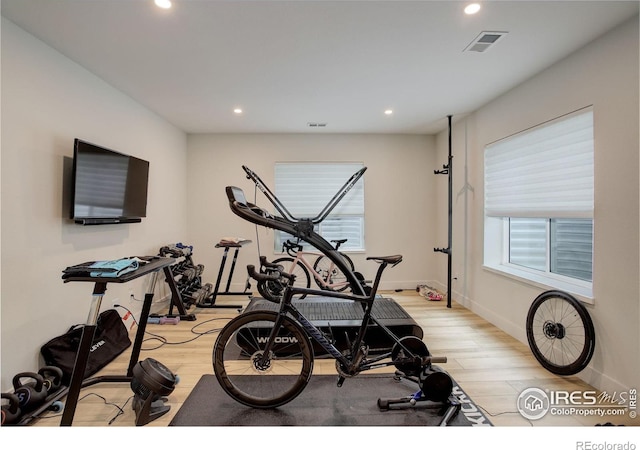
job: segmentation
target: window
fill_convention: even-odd
[[[294,217],[301,218],[315,218],[340,190],[352,175],[364,167],[362,163],[338,162],[340,163],[275,163],[275,194],[281,202]],[[314,230],[328,241],[336,239],[348,239],[340,248],[341,250],[364,251],[364,192],[363,177],[354,186],[323,221]],[[281,251],[283,241],[292,237],[286,233],[277,230],[275,237],[275,251]]]
[[[540,125],[489,145],[485,149],[485,247],[484,262],[486,267],[548,287],[566,290],[587,298],[592,296],[593,224],[593,157],[594,149],[592,108],[588,108]]]

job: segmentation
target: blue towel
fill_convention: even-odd
[[[97,261],[90,265],[88,269],[90,270],[90,276],[95,277],[103,277],[116,278],[135,270],[140,266],[136,259],[124,258],[123,259],[106,261]]]

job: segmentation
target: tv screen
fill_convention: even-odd
[[[71,218],[77,223],[88,225],[140,222],[146,215],[149,163],[144,160],[95,145],[79,139],[74,140],[74,154],[72,176],[72,204]]]

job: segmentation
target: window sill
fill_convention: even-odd
[[[581,301],[585,303],[593,305],[595,302],[592,292],[592,287],[577,283],[551,277],[521,269],[513,266],[501,265],[485,265],[482,266],[486,270],[532,286],[547,290],[561,290],[571,294]]]

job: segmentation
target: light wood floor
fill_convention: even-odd
[[[543,369],[531,354],[529,348],[455,302],[451,309],[446,308],[446,302],[432,302],[412,291],[381,293],[396,300],[424,330],[424,341],[433,355],[447,357],[449,362],[439,365],[449,372],[462,388],[485,412],[495,426],[591,426],[610,421],[617,425],[638,425],[637,418],[634,422],[626,416],[613,419],[575,416],[555,417],[548,414],[542,420],[528,421],[517,412],[516,399],[523,390],[530,387],[554,390],[582,391],[594,389],[575,377],[559,377]],[[238,313],[233,309],[209,309],[191,308],[188,312],[197,314],[197,321],[183,321],[176,325],[149,325],[140,360],[150,357],[159,361],[179,376],[179,382],[169,398],[170,411],[144,427],[166,427],[203,374],[212,374],[212,348],[219,329]],[[101,383],[82,390],[74,418],[73,426],[96,427],[115,426],[130,427],[135,425],[135,414],[131,407],[132,392],[128,383]],[[98,374],[124,375],[128,366],[130,353],[126,351]],[[36,427],[59,426],[61,414],[50,413],[31,424]],[[335,373],[334,362],[315,360],[314,374]],[[230,296],[218,298],[217,303],[248,304],[248,297]],[[348,378],[341,389],[336,388],[336,395],[348,395],[349,382]],[[376,402],[378,395],[374,394],[371,401]],[[132,342],[135,335],[135,328],[132,332]]]

